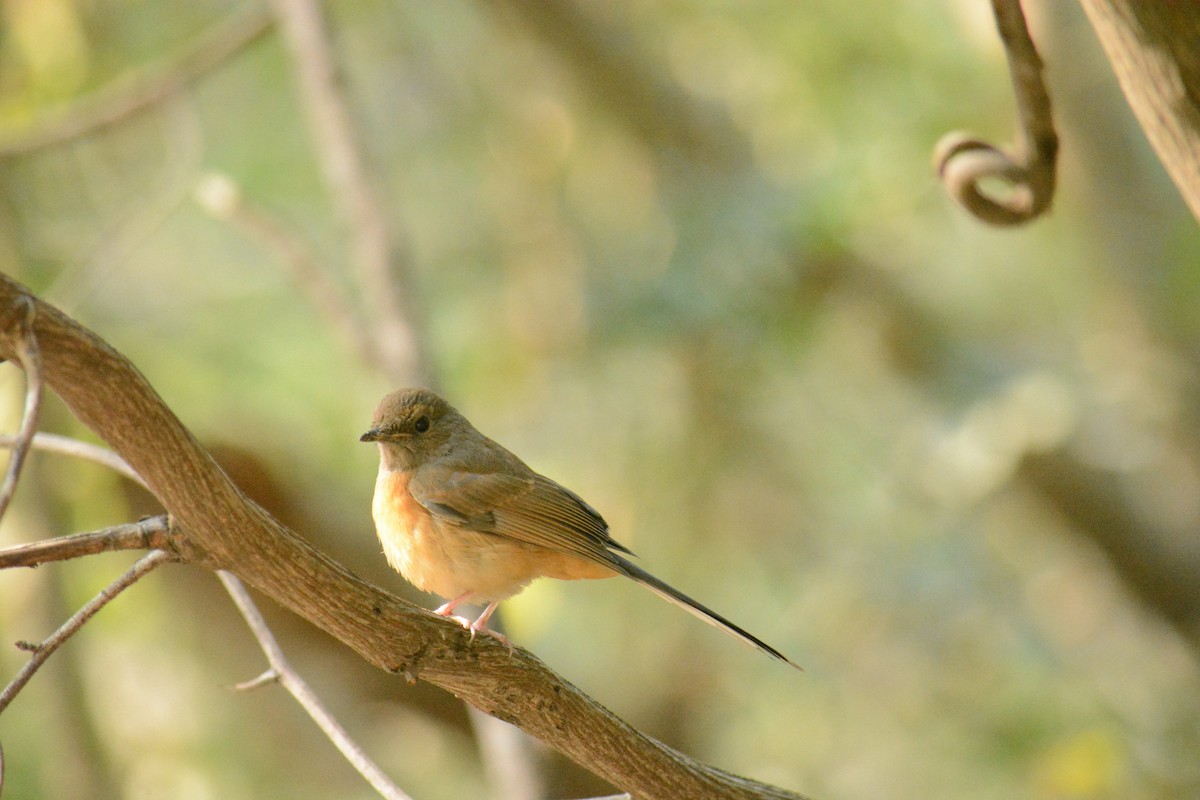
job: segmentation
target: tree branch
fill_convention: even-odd
[[[33,449],[66,455],[94,462],[115,472],[145,488],[147,488],[140,476],[135,473],[123,459],[111,450],[66,436],[41,432],[36,432],[32,439]],[[20,437],[13,436],[0,436],[0,447],[14,447]]]
[[[67,142],[124,120],[175,94],[184,86],[224,63],[232,56],[255,41],[270,28],[271,18],[259,7],[251,5],[245,10],[223,19],[199,37],[196,42],[164,65],[140,69],[73,103],[45,114],[20,130],[0,133],[0,158],[22,155]]]
[[[67,560],[101,553],[128,550],[172,550],[168,516],[161,515],[133,523],[111,527],[91,532],[76,534],[0,549],[0,570],[19,567],[36,567],[44,563]]]
[[[12,328],[9,341],[13,352],[24,373],[26,387],[24,408],[19,430],[13,441],[12,450],[3,480],[0,484],[0,519],[4,515],[15,493],[18,479],[35,434],[41,403],[43,384],[40,353],[36,336],[33,332],[33,323],[37,308],[30,301],[24,300],[11,307],[17,316],[11,324],[5,324],[5,328]]]
[[[12,681],[0,693],[0,714],[6,708],[46,660],[89,619],[115,597],[160,564],[174,559],[173,555],[161,550],[155,550],[139,560],[126,572],[81,608],[47,639],[40,644],[18,643],[18,647],[32,652],[31,658]]]
[[[380,795],[390,800],[413,800],[398,788],[349,736],[306,683],[290,665],[250,595],[239,580],[229,572],[219,571],[218,576],[268,658],[269,669],[257,678],[237,686],[239,690],[251,689],[271,682],[279,682],[302,707],[351,764]],[[33,567],[49,561],[65,560],[113,550],[142,549],[169,550],[169,519],[165,514],[135,523],[0,550],[0,569],[23,566]],[[118,472],[145,487],[141,478],[113,451],[64,436],[37,433],[32,440],[36,448],[70,455],[97,462]],[[0,446],[13,446],[16,437],[0,437]]]
[[[686,797],[725,798],[797,798],[793,793],[735,776],[698,762],[641,733],[546,668],[539,660],[519,648],[514,652],[487,636],[471,641],[463,627],[399,599],[361,579],[310,546],[242,494],[130,363],[102,340],[7,277],[0,274],[0,313],[29,297],[37,306],[33,329],[41,346],[44,378],[81,421],[112,446],[144,480],[169,513],[179,534],[171,543],[181,559],[213,569],[226,569],[259,591],[334,636],[377,667],[434,683],[490,714],[514,724],[620,788],[646,800]],[[0,336],[1,355],[11,356],[11,342]]]
[[[1156,2],[1149,0],[1080,0],[1112,65],[1123,92],[1148,139],[1195,217],[1200,221],[1200,47],[1200,2]]]
[[[389,228],[386,212],[372,184],[351,113],[340,85],[339,74],[320,4],[314,0],[272,0],[283,38],[293,58],[302,113],[306,115],[314,141],[314,148],[332,199],[349,237],[349,263],[356,271],[367,313],[374,359],[394,381],[410,384],[424,384],[429,381],[423,367],[429,363],[416,332],[416,308],[404,290],[411,290],[408,258],[397,245]]]
[[[269,668],[260,678],[237,687],[241,689],[255,688],[267,682],[279,682],[301,706],[350,763],[380,795],[389,800],[413,800],[410,796],[399,789],[350,737],[307,684],[291,666],[251,597],[239,579],[226,571],[218,571],[218,576],[267,657]]]

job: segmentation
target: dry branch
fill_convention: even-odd
[[[32,442],[34,449],[71,456],[99,464],[146,488],[141,478],[129,467],[127,463],[111,450],[66,436],[41,432],[36,432],[33,437]],[[14,447],[17,443],[20,437],[8,436],[0,436],[0,447]]]
[[[15,315],[13,320],[5,320],[5,327],[12,330],[9,344],[24,373],[26,387],[23,414],[17,435],[13,438],[12,451],[0,488],[0,519],[4,515],[14,495],[25,458],[33,442],[40,410],[43,386],[40,355],[37,339],[32,329],[36,306],[26,298],[9,309]]]
[[[37,306],[33,329],[41,348],[44,378],[83,423],[105,440],[141,477],[170,514],[180,534],[172,539],[173,551],[185,561],[231,572],[251,586],[324,630],[380,668],[434,683],[490,714],[514,724],[615,785],[645,800],[687,797],[759,799],[798,797],[790,792],[741,778],[695,761],[636,730],[549,670],[534,656],[483,637],[472,642],[462,627],[403,601],[358,578],[295,535],[247,498],[230,480],[126,358],[57,309],[38,300],[7,276],[0,275],[0,313],[30,298]],[[3,340],[4,356],[13,356],[11,341]]]
[[[131,568],[104,589],[74,614],[48,638],[40,644],[18,643],[18,646],[31,652],[30,659],[18,674],[0,693],[0,714],[4,710],[50,656],[104,606],[131,585],[159,565],[174,559],[171,554],[161,550],[154,550],[134,564]]]
[[[349,762],[385,800],[413,800],[396,786],[351,738],[308,685],[291,666],[274,636],[250,595],[240,580],[228,572],[220,571],[218,576],[268,659],[269,669],[257,678],[236,687],[241,690],[256,688],[266,683],[277,682],[293,697]]]
[[[1196,218],[1200,221],[1200,4],[1190,0],[1167,2],[1156,0],[1080,0],[1111,63],[1122,90],[1155,151]]]
[[[45,563],[67,560],[106,552],[154,549],[170,550],[169,523],[165,514],[134,523],[107,528],[96,531],[65,536],[11,547],[0,550],[0,569],[19,567],[35,567]]]

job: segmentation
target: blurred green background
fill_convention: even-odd
[[[629,582],[538,583],[502,608],[512,638],[634,725],[699,759],[821,798],[1176,798],[1200,796],[1200,609],[1194,602],[1200,527],[1200,235],[1131,117],[1078,7],[1046,1],[1029,4],[1063,139],[1058,198],[1050,216],[1020,230],[986,230],[947,201],[929,167],[933,142],[956,127],[1005,141],[1013,128],[1011,87],[985,1],[898,2],[384,2],[353,0],[326,7],[353,117],[390,228],[431,380],[482,430],[591,501],[648,569],[747,627],[806,666],[802,675],[735,643]],[[136,91],[138,76],[165,76],[213,30],[249,31],[267,12],[235,2],[13,0],[0,8],[0,266],[123,351],[244,486],[298,532],[359,573],[430,608],[439,601],[411,590],[383,564],[369,514],[377,451],[357,442],[379,397],[404,378],[365,361],[297,278],[283,251],[307,253],[366,320],[374,299],[362,285],[297,96],[296,64],[273,27],[149,108],[60,143],[49,139],[95,91]],[[227,688],[264,668],[258,649],[210,573],[168,565],[123,595],[68,644],[0,718],[8,798],[310,798],[374,796],[277,687],[239,695]],[[377,672],[301,621],[265,608],[290,656],[368,752],[417,800],[490,796],[462,705],[439,690]],[[115,524],[155,510],[152,501],[90,464],[36,453],[0,532],[3,545]],[[123,553],[0,576],[0,677],[13,676],[26,657],[7,642],[41,638],[134,560]],[[550,798],[604,794],[605,784],[537,747]],[[22,376],[8,365],[0,373],[6,428],[19,418]],[[196,197],[218,186],[241,196],[232,216],[211,213]],[[59,404],[49,404],[43,428],[88,437]]]

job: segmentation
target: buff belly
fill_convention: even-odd
[[[451,599],[470,593],[472,601],[487,602],[502,600],[518,593],[532,580],[544,576],[565,579],[603,578],[615,575],[612,570],[589,561],[498,535],[477,532],[439,520],[413,499],[407,488],[408,477],[405,473],[380,471],[373,503],[373,514],[379,538],[389,564],[418,589]]]

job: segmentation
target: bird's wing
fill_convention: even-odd
[[[601,516],[577,495],[553,481],[538,474],[514,475],[503,472],[475,472],[442,468],[424,468],[417,471],[409,485],[409,490],[418,503],[446,522],[479,532],[496,534],[555,551],[577,556],[606,566],[614,564],[608,548],[628,551],[609,537],[606,523]]]

